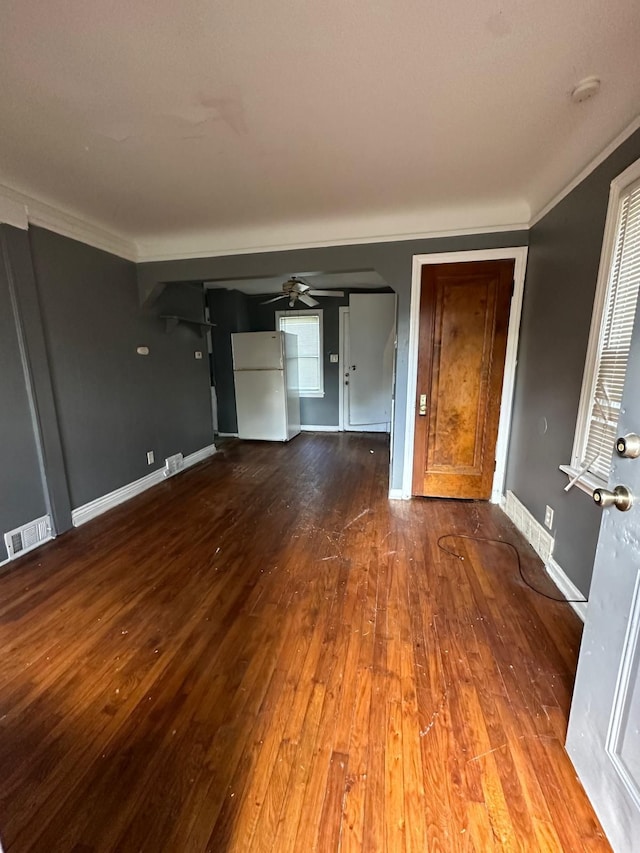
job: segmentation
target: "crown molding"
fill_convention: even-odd
[[[28,230],[28,218],[26,205],[4,194],[3,189],[0,187],[0,223],[9,225],[24,230]]]
[[[254,245],[228,249],[202,247],[184,251],[176,250],[169,252],[149,252],[139,251],[137,258],[138,263],[160,262],[191,259],[289,251],[306,249],[394,242],[424,240],[528,230],[529,226],[527,221],[513,223],[445,230],[434,230],[406,233],[397,233],[347,238],[335,238],[324,240],[305,240],[298,242],[276,244]]]
[[[195,246],[191,240],[189,248],[177,248],[172,251],[144,251],[144,245],[112,232],[92,222],[6,185],[0,184],[0,221],[25,229],[31,224],[79,241],[137,263],[141,263],[288,251],[303,249],[445,238],[528,230],[529,226],[527,220],[482,226],[448,229],[440,229],[372,234],[347,238],[334,237],[320,240],[303,239],[295,242],[257,242],[226,249],[211,245],[221,236],[212,234],[210,240],[206,238]],[[156,239],[153,243],[163,243]]]
[[[551,198],[531,219],[527,228],[531,228],[545,216],[601,164],[623,143],[637,130],[640,129],[640,116],[638,116],[573,178],[563,189]]]
[[[61,235],[84,243],[131,261],[137,261],[137,255],[135,243],[118,234],[112,232],[95,223],[5,185],[0,185],[0,220],[24,229],[28,228],[29,224],[42,227]]]

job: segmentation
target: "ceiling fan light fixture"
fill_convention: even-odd
[[[323,296],[344,297],[344,291],[333,290],[316,290],[312,288],[310,284],[304,281],[297,276],[292,276],[282,284],[282,293],[261,303],[262,304],[269,304],[277,301],[281,299],[287,299],[290,308],[294,308],[298,301],[309,307],[314,307],[319,304],[317,300],[312,297],[316,295]]]

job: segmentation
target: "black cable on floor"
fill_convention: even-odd
[[[456,538],[501,545],[508,547],[515,555],[520,576],[523,582],[532,590],[538,594],[546,598],[559,603],[587,603],[588,599],[584,598],[580,599],[575,599],[557,598],[539,590],[528,581],[523,572],[520,555],[517,547],[510,543],[499,539],[481,537],[458,533],[451,533],[442,535],[438,538],[437,543],[438,548],[444,552],[460,560],[464,560],[463,556],[443,546],[441,542],[448,538]]]

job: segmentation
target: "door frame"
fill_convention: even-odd
[[[414,449],[419,335],[419,325],[422,269],[424,265],[496,260],[514,260],[514,292],[511,300],[504,373],[496,451],[496,466],[492,486],[491,503],[500,503],[503,497],[507,454],[511,424],[519,336],[528,246],[519,246],[507,248],[475,250],[413,255],[409,336],[406,419],[402,493],[402,499],[410,499],[412,495],[412,480]]]
[[[338,423],[340,431],[344,431],[344,385],[343,381],[344,377],[345,351],[344,332],[344,323],[349,311],[349,306],[339,306],[339,358],[338,362],[339,378],[339,414]]]

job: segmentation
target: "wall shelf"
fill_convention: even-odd
[[[194,319],[175,315],[160,315],[160,319],[165,320],[165,328],[167,332],[173,331],[179,324],[183,324],[193,328],[193,327],[197,327],[201,334],[207,331],[216,325],[207,321]]]

